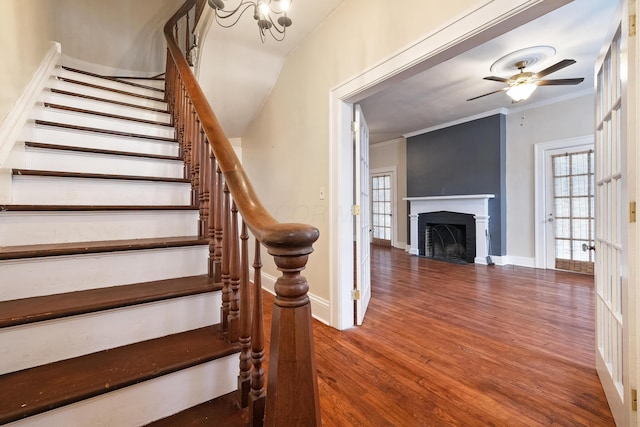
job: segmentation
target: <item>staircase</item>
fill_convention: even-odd
[[[192,190],[164,98],[163,81],[134,82],[107,78],[63,67],[56,78],[51,79],[25,133],[24,150],[20,150],[19,166],[11,171],[10,204],[0,205],[0,423],[15,426],[48,426],[143,425],[237,390],[239,345],[223,341],[220,325],[221,286],[207,276],[209,240],[199,237],[199,212],[192,202]]]

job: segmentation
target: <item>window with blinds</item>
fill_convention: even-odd
[[[560,269],[592,274],[594,270],[593,251],[587,249],[594,245],[594,212],[595,208],[594,193],[594,150],[562,154],[552,156],[553,187],[554,191],[555,234],[556,269]]]

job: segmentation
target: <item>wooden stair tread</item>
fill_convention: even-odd
[[[152,107],[138,105],[121,101],[112,100],[99,97],[82,94],[53,88],[50,89],[50,92],[58,94],[68,96],[77,97],[94,101],[109,103],[122,106],[156,112],[163,113],[167,114],[169,112],[165,109],[160,109]]]
[[[69,71],[91,76],[121,83],[127,84],[132,86],[137,87],[153,90],[164,93],[164,90],[158,88],[124,80],[122,80],[116,77],[105,76],[93,73],[83,70],[76,69],[66,66],[62,66],[62,68]],[[135,78],[138,79],[150,79],[148,78]]]
[[[142,153],[122,151],[73,146],[25,141],[25,147],[46,149],[51,150],[57,150],[78,152],[87,153],[112,155],[134,157],[162,160],[169,160],[182,161],[181,157],[175,156],[163,155]]]
[[[65,77],[59,76],[58,80],[70,83],[92,88],[130,96],[148,100],[161,102],[165,102],[164,98],[158,98],[126,91],[124,90],[116,89],[108,87],[90,83]]]
[[[216,325],[132,344],[7,374],[0,376],[0,424],[11,422],[98,395],[206,362],[235,353],[239,350],[239,346],[229,344],[220,339],[220,325]]]
[[[108,129],[94,128],[90,127],[73,125],[61,123],[42,120],[35,120],[35,124],[43,126],[49,126],[59,128],[88,132],[105,134],[124,137],[163,141],[168,142],[177,142],[177,138],[173,138],[149,135],[118,131]]]
[[[74,212],[83,211],[153,211],[182,210],[197,211],[199,207],[187,205],[32,205],[6,204],[0,206],[0,212],[7,211],[27,212],[50,211],[70,211]]]
[[[154,125],[169,127],[174,126],[170,123],[125,116],[102,112],[90,110],[79,108],[63,105],[53,103],[45,102],[43,107],[47,108],[67,111],[76,113],[80,113],[103,117],[108,118],[115,119],[138,122],[139,123]]]
[[[190,183],[189,178],[181,178],[159,177],[149,176],[123,175],[103,174],[79,172],[52,171],[25,169],[13,169],[11,173],[15,176],[33,176],[48,177],[71,178],[111,179],[120,180],[143,181],[147,181],[173,183]]]
[[[76,255],[109,252],[177,247],[204,245],[208,244],[209,240],[194,236],[186,236],[182,237],[171,237],[121,240],[77,242],[66,243],[44,244],[13,246],[0,247],[0,260],[30,258],[67,255]]]
[[[240,409],[238,405],[238,392],[235,391],[187,409],[176,414],[147,424],[147,427],[173,427],[177,426],[186,427],[243,427],[248,425],[249,419],[249,409]]]
[[[195,276],[124,285],[42,296],[0,302],[0,328],[20,325],[71,316],[141,304],[173,298],[220,290],[223,286],[214,284],[206,275]]]

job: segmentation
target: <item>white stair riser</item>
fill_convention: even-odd
[[[184,174],[184,163],[180,160],[168,160],[129,156],[90,153],[67,150],[58,150],[35,147],[26,147],[25,154],[25,169],[56,171],[94,173],[151,177],[182,178]]]
[[[157,88],[162,89],[164,90],[165,86],[165,82],[164,79],[152,79],[130,78],[122,78],[118,80],[121,80],[126,81],[143,85]]]
[[[190,183],[174,183],[126,180],[73,178],[24,176],[14,176],[12,182],[12,204],[47,204],[56,205],[60,204],[75,205],[173,205],[184,206],[190,204]]]
[[[177,156],[179,152],[179,145],[174,142],[162,141],[140,138],[128,138],[91,132],[87,132],[63,129],[45,126],[35,126],[25,129],[23,136],[25,140],[36,142],[92,148],[139,153]]]
[[[40,96],[39,100],[44,103],[50,103],[92,111],[128,117],[137,119],[148,120],[163,123],[170,123],[171,119],[170,114],[114,104],[109,102],[99,101],[78,97],[66,95],[48,91],[44,91]]]
[[[3,286],[0,286],[0,301],[9,300],[113,286],[207,274],[209,249],[207,245],[196,246],[77,255],[9,260],[0,261],[0,274]]]
[[[231,392],[237,389],[238,355],[234,354],[222,358],[108,393],[9,424],[6,427],[41,427],[62,426],[69,427],[108,426],[129,427],[145,425],[155,420],[163,418],[204,402]]]
[[[102,89],[89,87],[78,84],[67,82],[61,80],[51,79],[48,83],[47,87],[84,95],[106,99],[118,102],[122,102],[142,107],[158,109],[165,111],[167,110],[167,104],[163,101],[152,100],[131,95],[123,94]]]
[[[64,69],[61,69],[59,76],[65,78],[100,86],[142,95],[157,98],[162,98],[164,93],[154,90],[140,87],[109,79],[106,79],[97,77]]]
[[[198,211],[170,211],[106,212],[63,212],[0,212],[0,246],[43,244],[93,241],[102,240],[116,240],[186,236],[197,235]]]
[[[153,137],[157,137],[175,139],[175,133],[173,128],[167,126],[148,124],[127,120],[101,117],[85,113],[69,112],[53,108],[42,108],[35,108],[32,114],[32,118],[36,120],[42,120],[51,122],[98,129],[129,133]]]
[[[104,350],[220,323],[221,292],[212,292],[127,307],[0,329],[0,342],[11,343],[13,345],[0,347],[0,375],[15,371]]]

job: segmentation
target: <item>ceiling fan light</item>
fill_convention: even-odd
[[[524,83],[526,84],[515,85],[508,89],[506,93],[516,102],[522,101],[528,99],[538,86],[534,83]]]

